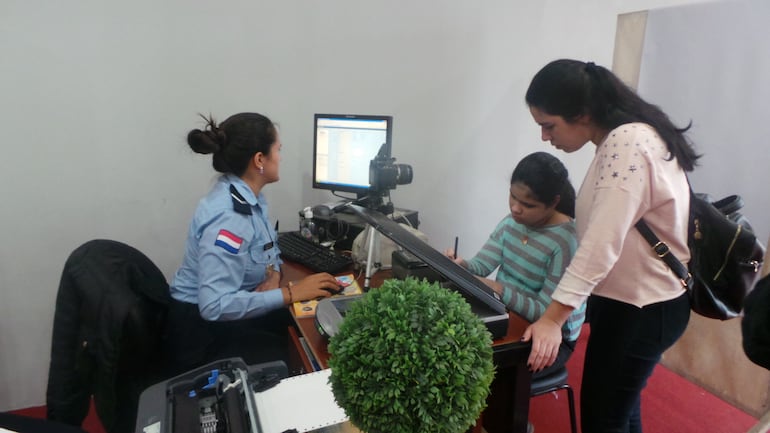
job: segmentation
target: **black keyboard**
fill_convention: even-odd
[[[334,274],[344,270],[353,263],[352,258],[337,253],[325,247],[315,243],[301,236],[300,232],[285,232],[278,235],[278,246],[281,251],[282,258],[294,262],[301,264],[316,272],[326,272]]]

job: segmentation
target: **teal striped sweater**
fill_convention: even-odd
[[[514,311],[532,323],[544,314],[546,308],[551,301],[551,296],[577,248],[576,230],[573,222],[535,228],[530,228],[514,221],[508,214],[497,226],[482,249],[471,259],[466,261],[468,270],[475,275],[485,277],[498,268],[496,279],[504,288],[503,299],[509,310]],[[563,339],[570,341],[576,341],[585,318],[585,303],[572,312],[563,329]]]

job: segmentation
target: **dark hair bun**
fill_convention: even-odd
[[[217,153],[224,147],[226,139],[224,132],[218,129],[206,130],[195,129],[188,132],[187,141],[191,149],[197,153],[206,154]]]

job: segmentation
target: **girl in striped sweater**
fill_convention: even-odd
[[[469,261],[456,256],[453,249],[446,250],[445,254],[477,276],[499,294],[509,310],[532,322],[540,318],[550,303],[553,292],[577,248],[577,241],[574,221],[575,191],[569,180],[568,172],[559,159],[545,152],[535,152],[523,158],[514,169],[510,182],[509,201],[510,213],[501,220],[479,252]],[[562,328],[563,338],[556,362],[546,369],[535,372],[534,377],[543,376],[563,366],[571,355],[585,317],[585,305],[574,310]],[[497,273],[494,280],[487,278],[496,269]]]

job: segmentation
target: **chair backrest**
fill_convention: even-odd
[[[163,342],[167,307],[170,301],[167,283],[162,273],[148,257],[131,246],[116,241],[99,239],[87,242],[73,251],[65,264],[57,296],[47,396],[48,418],[78,425],[84,420],[92,394],[100,420],[107,432],[116,433],[133,432],[139,395],[144,388],[157,381],[162,376]]]
[[[555,370],[549,374],[532,379],[530,395],[533,396],[539,395],[556,390],[561,389],[561,387],[567,383],[568,373],[566,366],[563,366]]]

